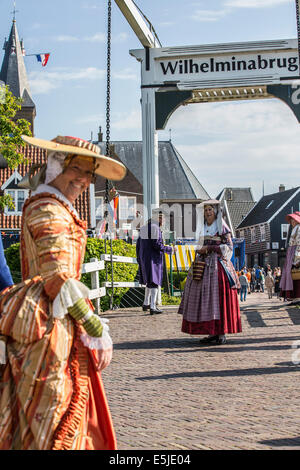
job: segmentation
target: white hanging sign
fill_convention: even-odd
[[[143,62],[142,73],[142,86],[170,86],[174,85],[181,90],[208,88],[260,85],[280,83],[285,80],[299,76],[299,64],[297,40],[280,40],[257,42],[235,43],[195,46],[188,46],[164,48],[156,48],[148,50],[135,50],[130,53]]]

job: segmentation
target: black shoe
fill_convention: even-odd
[[[212,342],[217,341],[219,339],[218,335],[214,335],[216,336],[212,336],[206,337],[204,338],[199,341],[200,344],[208,344]]]
[[[146,311],[150,309],[150,305],[144,305],[144,303],[142,307],[143,311]]]
[[[164,312],[163,311],[158,309],[151,309],[150,307],[150,315],[156,314],[160,314]]]
[[[218,338],[216,342],[216,344],[221,345],[226,344],[227,342],[226,337],[222,338]]]

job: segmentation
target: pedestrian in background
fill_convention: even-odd
[[[250,289],[251,281],[251,270],[249,269],[245,271],[247,272],[245,273],[248,281],[248,294],[252,293],[251,292],[251,287]]]
[[[261,292],[264,293],[265,281],[265,275],[263,270],[261,268],[260,278],[260,282]]]
[[[279,267],[276,267],[274,271],[274,292],[278,299],[279,298],[281,301],[280,292],[280,285],[281,275],[281,271]]]
[[[260,292],[261,290],[261,270],[258,266],[255,271],[256,287],[256,292]]]
[[[256,281],[255,272],[255,268],[252,268],[251,273],[251,279],[250,284],[251,292],[254,293],[255,291]]]
[[[239,277],[239,281],[241,286],[240,291],[240,300],[242,301],[246,301],[247,292],[248,292],[249,285],[247,277],[243,271],[242,271]]]
[[[275,283],[273,278],[272,273],[271,271],[268,271],[265,280],[265,284],[268,294],[269,299],[272,299],[273,289]]]
[[[5,257],[3,245],[2,241],[2,237],[0,235],[0,291],[1,291],[6,288],[12,286],[14,283]]]

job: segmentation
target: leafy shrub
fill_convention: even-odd
[[[181,297],[179,296],[170,296],[167,294],[162,292],[162,297],[161,295],[162,301],[162,305],[179,305],[181,301]]]
[[[20,243],[15,243],[5,250],[5,255],[15,283],[21,282],[20,251]],[[138,272],[138,264],[117,263],[113,263],[113,277],[115,282],[131,282],[135,280]],[[89,262],[91,258],[96,258],[100,259],[101,255],[105,253],[105,244],[104,240],[88,238],[84,261],[85,263]],[[113,254],[119,256],[136,257],[136,251],[135,246],[129,244],[122,240],[112,240],[112,246]],[[123,296],[128,290],[128,288],[114,288],[113,295],[113,305],[118,307]],[[109,309],[110,303],[110,297],[111,289],[107,289],[107,295],[101,298],[100,302],[102,311]],[[91,274],[82,274],[81,281],[91,289]],[[107,280],[111,281],[112,277],[111,264],[106,261],[107,276]],[[100,285],[106,281],[106,269],[99,272]],[[110,241],[107,241],[107,254],[111,253]]]
[[[20,252],[20,243],[15,243],[5,250],[5,254],[14,282],[17,283],[21,281]],[[118,263],[113,262],[113,277],[115,282],[132,282],[137,279],[138,265],[134,264]],[[93,258],[101,259],[101,254],[105,254],[105,244],[104,240],[89,238],[88,237],[84,261],[86,264]],[[119,256],[136,257],[136,250],[134,245],[131,245],[122,240],[113,240],[112,243],[113,254]],[[129,289],[127,288],[114,288],[113,295],[113,306],[119,306],[123,297]],[[112,281],[111,263],[106,262],[106,269],[99,272],[99,277],[100,285],[106,281],[106,271],[107,269],[107,280]],[[180,303],[181,297],[172,297],[163,292],[162,295],[162,305],[176,305]],[[179,284],[187,277],[187,272],[173,272],[173,284],[174,288],[179,290]],[[112,290],[107,288],[107,295],[100,299],[100,303],[102,311],[110,309],[110,295]],[[91,274],[82,274],[81,281],[91,289]],[[107,254],[110,254],[111,250],[110,241],[107,241]],[[168,273],[169,278],[170,280],[170,273]]]
[[[21,275],[20,254],[20,243],[16,243],[11,245],[6,249],[5,250],[5,255],[7,262],[8,265],[10,269],[14,283],[19,283],[22,279]]]
[[[115,282],[132,282],[136,279],[138,270],[138,264],[117,263],[113,262],[113,278]],[[96,258],[100,259],[101,255],[105,253],[105,241],[100,239],[88,238],[84,262],[89,262],[91,258]],[[122,240],[112,240],[112,250],[114,255],[132,257],[136,257],[136,249],[134,245],[131,245]],[[113,288],[113,306],[119,306],[122,298],[128,290],[128,288]],[[112,276],[111,263],[106,262],[106,269],[99,272],[99,276],[100,284],[106,281],[106,270],[107,270],[107,280],[111,282]],[[102,297],[100,301],[102,312],[110,308],[110,296],[108,295]],[[83,274],[81,280],[86,285],[91,289],[91,280],[89,274]],[[107,254],[111,253],[110,241],[106,241]],[[112,289],[107,289],[107,293],[111,295]]]

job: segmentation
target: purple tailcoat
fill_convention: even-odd
[[[136,248],[137,260],[139,265],[140,279],[141,284],[153,283],[158,285],[162,285],[163,273],[163,259],[164,253],[172,254],[172,247],[164,245],[160,228],[158,222],[149,220],[140,230],[140,235],[137,241]]]

